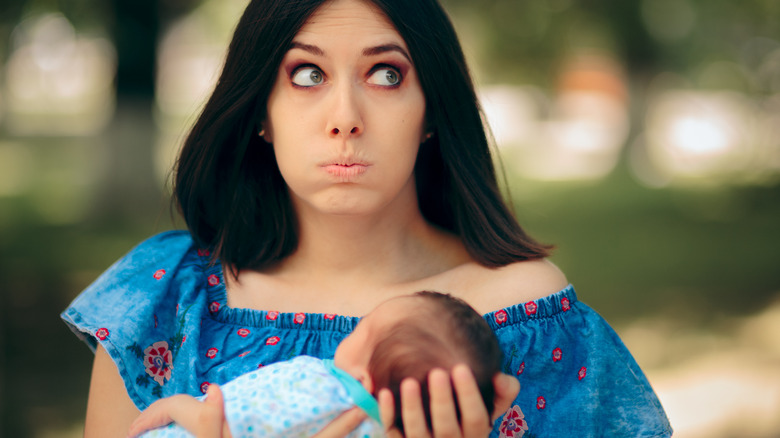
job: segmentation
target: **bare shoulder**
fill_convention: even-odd
[[[464,277],[456,280],[460,286],[453,285],[453,292],[465,299],[477,310],[482,313],[487,313],[505,307],[541,298],[555,293],[567,287],[569,283],[565,275],[555,264],[545,259],[516,262],[500,268],[490,268],[475,264],[471,264],[458,275],[453,277]]]

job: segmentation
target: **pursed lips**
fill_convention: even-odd
[[[337,160],[339,161],[328,162],[321,165],[322,168],[328,173],[339,178],[344,179],[353,178],[364,174],[372,164],[364,162],[349,160]]]

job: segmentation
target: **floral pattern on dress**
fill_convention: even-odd
[[[296,324],[303,324],[304,320],[305,322],[306,315],[303,313],[295,313],[294,315],[293,322]]]
[[[144,362],[146,373],[150,376],[162,387],[168,379],[170,380],[173,368],[173,357],[167,342],[163,341],[159,341],[144,349]]]
[[[508,317],[508,315],[506,311],[502,309],[502,310],[497,311],[495,314],[495,320],[496,324],[502,324],[506,322]]]
[[[562,311],[564,311],[565,312],[570,310],[570,301],[568,298],[564,297],[561,299],[561,303]]]
[[[505,413],[499,428],[499,438],[517,438],[522,437],[529,428],[527,423],[524,418],[524,415],[519,406],[515,405]]]
[[[157,280],[159,280],[163,278],[166,273],[167,272],[163,269],[159,269],[153,274],[153,278],[154,278]]]
[[[539,396],[537,399],[537,401],[536,408],[540,410],[545,409],[546,405],[546,400],[543,396]]]
[[[243,338],[245,338],[252,332],[248,329],[246,328],[242,328],[237,331],[237,335]]]
[[[107,339],[109,335],[109,330],[106,328],[99,328],[96,332],[95,334],[96,338],[97,338],[102,341]]]
[[[537,313],[538,306],[535,302],[531,301],[532,302],[528,302],[524,305],[526,313],[528,316],[533,315]]]
[[[562,352],[561,348],[555,348],[552,353],[552,356],[553,362],[557,362],[561,360],[562,358]]]
[[[578,379],[581,380],[585,378],[587,374],[587,368],[583,366],[580,369],[578,372]]]

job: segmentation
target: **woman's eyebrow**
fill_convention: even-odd
[[[410,57],[406,50],[402,47],[396,44],[390,43],[391,44],[386,44],[367,48],[362,51],[363,56],[372,56],[394,51],[399,53],[405,57],[410,63],[412,62]]]
[[[324,51],[320,48],[314,45],[306,44],[298,42],[293,41],[290,45],[290,47],[288,50],[296,49],[295,48],[303,50],[312,54],[316,56],[324,56]]]
[[[366,48],[362,52],[362,56],[374,56],[389,52],[398,52],[403,56],[411,63],[411,58],[406,50],[398,44],[390,43]],[[317,56],[325,56],[324,50],[317,46],[293,41],[290,45],[290,50],[295,49],[300,49]]]

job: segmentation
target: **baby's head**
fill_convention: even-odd
[[[476,311],[463,301],[446,294],[424,291],[385,301],[364,317],[352,333],[339,345],[334,358],[335,365],[358,378],[368,390],[376,396],[380,389],[387,388],[392,391],[396,407],[395,425],[403,432],[400,403],[400,382],[409,376],[420,382],[424,411],[430,428],[430,416],[427,374],[436,367],[450,372],[455,364],[467,364],[473,373],[488,412],[492,412],[494,393],[493,378],[500,370],[502,354],[494,334],[485,320]]]

